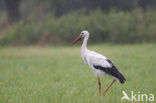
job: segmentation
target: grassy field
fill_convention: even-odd
[[[98,86],[97,79],[94,75],[91,69],[85,64],[83,62],[80,56],[80,46],[76,46],[54,47],[43,47],[45,48],[37,47],[6,47],[0,48],[0,103],[130,103],[127,101],[122,101],[121,98],[123,96],[122,91],[124,90],[130,96],[130,91],[134,91],[134,93],[147,94],[152,94],[156,95],[156,44],[148,44],[126,45],[111,45],[107,44],[105,45],[101,44],[99,45],[92,45],[87,48],[98,52],[104,55],[109,58],[115,63],[118,68],[125,76],[127,80],[125,84],[121,84],[117,82],[112,87],[105,96],[99,96],[98,91]],[[107,77],[102,78],[102,90],[104,90],[112,80],[111,78]]]

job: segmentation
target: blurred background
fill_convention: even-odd
[[[90,43],[102,43],[102,42],[123,44],[136,43],[152,42],[156,42],[156,0],[0,0],[0,46],[38,45],[42,46],[47,45],[67,45],[83,30],[88,30],[91,35]]]
[[[0,0],[0,103],[77,103],[128,103],[134,101],[120,101],[123,96],[122,91],[124,90],[130,96],[131,90],[137,95],[136,98],[143,94],[152,94],[156,96],[156,16],[156,0]],[[82,30],[87,30],[90,32],[89,49],[103,54],[111,60],[116,65],[127,80],[124,85],[117,83],[109,90],[108,94],[103,97],[99,96],[97,79],[90,68],[81,60],[80,51],[80,45],[76,46],[71,46],[71,42],[79,35]],[[106,78],[101,78],[103,91],[109,84],[113,80],[106,76]],[[139,101],[143,103],[147,101]]]

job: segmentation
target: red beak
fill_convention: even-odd
[[[78,36],[72,43],[72,46],[74,44],[82,38],[82,36]]]

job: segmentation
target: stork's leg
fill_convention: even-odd
[[[100,77],[98,77],[98,81],[99,89],[99,95],[101,95],[101,84]]]
[[[116,80],[113,80],[111,83],[104,92],[103,95],[104,96],[108,90],[113,84]]]

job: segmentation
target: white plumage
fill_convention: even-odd
[[[102,76],[106,73],[98,69],[96,69],[92,66],[95,65],[101,65],[103,67],[111,67],[111,64],[106,61],[106,57],[102,55],[95,52],[91,51],[87,49],[83,51],[84,50],[80,50],[84,52],[81,52],[81,54],[84,61],[85,59],[85,63],[87,63],[92,70],[93,70],[95,75],[100,77],[101,76]]]

